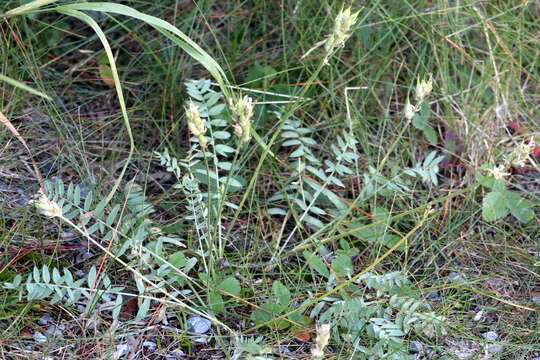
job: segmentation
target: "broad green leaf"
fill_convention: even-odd
[[[436,145],[438,140],[438,136],[436,132],[430,125],[426,124],[426,125],[423,130],[424,135],[431,145]]]
[[[291,302],[291,294],[287,287],[283,285],[280,281],[276,281],[273,283],[272,290],[274,295],[276,299],[278,304],[282,305],[284,307],[288,307]]]
[[[506,203],[507,207],[512,215],[522,223],[527,223],[534,219],[535,215],[532,202],[520,196],[516,192],[506,191]]]
[[[496,192],[494,191],[489,193],[484,197],[482,207],[482,216],[484,220],[489,222],[497,220],[502,218],[509,214],[509,210],[506,204],[507,200],[505,196],[505,192]]]
[[[229,177],[224,177],[220,178],[220,182],[224,184],[227,184],[233,188],[242,188],[242,184],[238,179],[237,177],[231,176],[227,176]]]
[[[116,299],[114,307],[112,313],[113,320],[118,320],[122,306],[123,302],[123,298],[121,294],[118,294]]]
[[[342,277],[346,277],[352,275],[353,269],[351,258],[345,255],[341,254],[338,254],[332,262],[331,266],[334,271],[338,275]]]
[[[416,129],[421,130],[425,130],[425,129],[428,125],[428,120],[430,112],[429,105],[426,101],[422,102],[422,103],[420,111],[414,115],[412,122],[413,125]]]
[[[274,327],[280,329],[285,329],[290,326],[290,323],[285,319],[270,321],[280,316],[287,308],[278,303],[267,302],[258,309],[254,311],[251,315],[251,320],[255,322],[256,325],[260,325],[269,322],[269,327]]]
[[[321,275],[327,278],[330,274],[328,269],[326,265],[320,257],[306,250],[306,251],[303,252],[303,256],[304,256],[307,262],[310,267]]]
[[[171,255],[170,256],[168,260],[173,266],[179,269],[183,268],[186,264],[187,262],[186,258],[182,252],[178,251],[179,252],[176,252]]]
[[[387,233],[382,236],[380,240],[387,248],[391,248],[398,243],[401,239],[398,235]],[[402,245],[398,247],[398,250],[403,251],[405,250],[405,243],[402,244]]]
[[[324,227],[324,223],[318,219],[309,215],[305,215],[304,218],[304,222],[315,229],[321,229]]]
[[[228,294],[238,296],[240,295],[241,287],[239,281],[235,278],[231,276],[232,277],[228,277],[221,282],[217,287],[220,290]]]
[[[41,278],[39,269],[36,267],[34,267],[33,270],[33,275],[34,281],[35,283],[39,283],[41,282]]]
[[[56,284],[60,284],[63,283],[63,279],[59,272],[57,268],[53,268],[52,275],[53,282]]]
[[[97,270],[95,266],[92,266],[90,270],[89,271],[87,281],[89,289],[90,288],[95,288],[97,284],[96,285],[97,274]]]
[[[43,281],[45,284],[49,284],[50,280],[50,273],[48,267],[45,265],[43,265],[42,268],[42,273]]]
[[[231,136],[231,134],[229,132],[225,131],[214,131],[212,134],[215,139],[226,140],[230,138]]]
[[[222,297],[219,293],[213,291],[209,291],[207,296],[207,300],[208,306],[212,311],[217,313],[222,312],[224,311],[225,307],[224,301]]]
[[[506,183],[504,179],[493,179],[492,186],[492,190],[495,192],[505,192],[506,188]]]
[[[151,299],[149,298],[145,298],[142,303],[142,304],[139,305],[139,308],[135,318],[135,321],[140,321],[145,318],[148,313],[150,307],[151,301]]]
[[[287,215],[287,211],[283,209],[279,208],[270,208],[266,210],[269,215],[276,215],[285,216]]]

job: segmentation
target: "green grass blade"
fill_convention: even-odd
[[[142,21],[155,28],[178,45],[192,57],[208,70],[211,75],[217,82],[226,98],[231,99],[232,95],[226,75],[221,66],[203,49],[188,36],[177,28],[168,22],[159,18],[145,14],[125,5],[103,2],[95,2],[91,3],[84,3],[65,5],[56,8],[59,12],[72,10],[87,11],[95,11],[123,15],[131,17]]]
[[[33,88],[21,82],[1,74],[0,75],[0,81],[6,82],[14,87],[18,88],[25,91],[37,96],[39,96],[47,100],[52,101],[52,98],[49,96],[40,91]]]
[[[62,8],[56,8],[59,12],[76,18],[86,23],[93,29],[100,40],[103,46],[110,64],[113,79],[125,126],[128,133],[130,148],[128,156],[120,174],[107,198],[107,202],[110,201],[117,190],[124,176],[133,154],[135,145],[126,106],[120,81],[118,74],[115,60],[109,43],[104,33],[97,23],[92,18],[81,11],[70,9],[64,7]]]
[[[22,5],[9,11],[4,14],[8,16],[13,16],[22,15],[33,11],[38,9],[43,6],[57,2],[59,0],[35,0],[27,4]]]

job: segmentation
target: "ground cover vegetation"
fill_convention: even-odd
[[[539,223],[540,143],[540,4],[535,1],[255,1],[130,0],[105,2],[61,0],[3,1],[0,7],[0,353],[3,358],[213,359],[540,359],[540,228]]]

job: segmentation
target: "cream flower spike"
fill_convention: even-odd
[[[205,121],[201,117],[197,106],[193,101],[189,101],[188,106],[185,108],[188,126],[190,131],[198,140],[202,148],[206,148],[207,144],[207,141],[205,137],[206,130]]]
[[[317,334],[315,342],[315,346],[312,350],[312,360],[320,360],[324,358],[324,350],[328,344],[330,336],[331,324],[327,323],[328,324],[323,324],[317,327]]]
[[[412,120],[416,113],[416,111],[415,107],[411,104],[409,100],[407,100],[404,110],[404,115],[407,120]]]
[[[532,137],[528,142],[524,140],[516,146],[508,158],[508,161],[511,165],[519,167],[523,167],[525,166],[530,155],[536,145]]]
[[[39,213],[49,218],[62,217],[63,214],[62,209],[57,203],[53,201],[48,199],[46,195],[41,191],[36,194],[36,199],[31,200],[31,204],[33,204],[37,209]]]
[[[429,76],[426,80],[425,78],[421,80],[418,77],[415,95],[416,100],[419,102],[423,101],[423,100],[429,96],[432,90],[433,86],[433,80],[431,75],[429,75]]]
[[[328,35],[326,39],[318,42],[304,54],[301,58],[304,59],[313,51],[323,45],[326,53],[323,63],[328,64],[328,60],[336,48],[343,47],[348,38],[352,35],[353,26],[355,25],[360,11],[352,13],[350,7],[345,9],[342,8],[335,18],[334,25],[332,32]]]
[[[490,174],[497,180],[504,180],[505,177],[510,175],[510,173],[507,173],[504,165],[499,165],[490,170]]]
[[[349,8],[343,9],[338,13],[335,19],[333,31],[329,36],[325,44],[325,49],[328,55],[335,49],[344,46],[345,42],[351,35],[351,31],[356,22],[359,12],[352,13],[350,6]]]
[[[246,143],[250,141],[251,137],[251,123],[253,115],[254,107],[252,99],[248,96],[244,96],[235,103],[231,102],[230,105],[231,111],[236,122],[233,126],[235,133],[239,139],[241,143]]]

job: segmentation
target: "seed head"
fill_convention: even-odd
[[[251,138],[251,122],[253,115],[254,106],[251,97],[245,96],[235,102],[231,101],[230,103],[230,107],[235,123],[233,126],[235,133],[239,139],[241,143],[247,143]]]
[[[433,82],[431,74],[427,79],[425,78],[421,80],[418,77],[415,96],[417,102],[421,102],[422,101],[429,96],[431,92],[433,87]]]
[[[204,135],[206,131],[205,122],[201,117],[197,106],[194,102],[190,100],[187,107],[185,108],[188,125],[190,131],[198,140],[202,148],[206,148],[207,144],[207,141]]]
[[[41,191],[36,194],[34,201],[32,199],[31,202],[37,209],[39,213],[47,217],[53,218],[62,216],[62,209],[57,203],[53,201],[48,199],[46,195]]]

